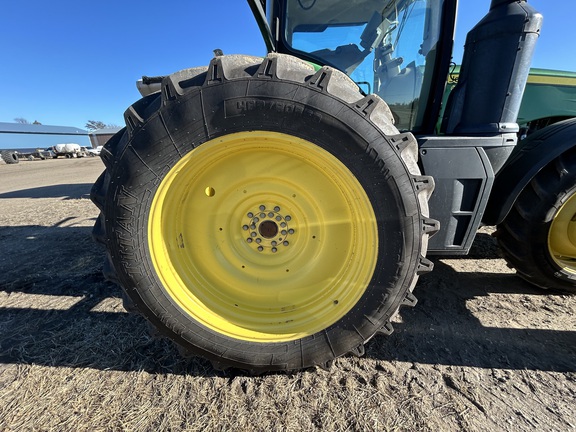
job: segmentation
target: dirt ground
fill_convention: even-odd
[[[217,430],[222,431],[382,431],[386,430],[425,431],[564,431],[576,429],[576,297],[537,290],[521,280],[501,260],[487,228],[481,230],[469,257],[434,259],[435,271],[421,278],[415,291],[420,303],[414,308],[402,309],[391,337],[378,337],[369,342],[364,358],[347,357],[337,360],[331,369],[253,377],[216,372],[204,359],[182,360],[171,343],[149,337],[144,319],[126,313],[121,305],[119,289],[101,276],[103,252],[89,237],[98,210],[89,202],[90,187],[104,167],[98,158],[24,161],[16,165],[0,165],[0,431],[40,430],[101,431]]]

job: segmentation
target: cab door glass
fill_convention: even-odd
[[[285,43],[296,51],[302,52],[319,63],[336,67],[351,77],[365,93],[375,93],[384,99],[391,108],[397,128],[401,130],[412,130],[418,127],[418,108],[426,104],[429,88],[423,88],[427,71],[433,67],[438,36],[441,0],[387,0],[383,1],[363,0],[289,0],[286,4]]]

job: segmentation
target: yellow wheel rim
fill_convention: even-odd
[[[153,199],[148,225],[149,245],[153,264],[166,293],[193,319],[223,335],[242,340],[261,342],[280,342],[298,339],[325,329],[348,313],[365,292],[374,272],[378,250],[377,223],[371,203],[357,179],[336,157],[310,142],[285,134],[255,131],[232,134],[212,140],[196,148],[180,160],[163,179]]]
[[[576,274],[576,194],[573,194],[561,207],[555,216],[551,224],[548,240],[549,251],[553,259],[558,266],[564,270],[570,273]]]

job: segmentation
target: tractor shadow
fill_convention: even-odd
[[[395,332],[388,338],[377,338],[367,348],[367,355],[382,360],[395,360],[420,363],[489,368],[520,369],[565,372],[576,372],[576,328],[564,331],[544,329],[543,321],[553,321],[554,312],[567,312],[566,301],[572,297],[562,293],[537,289],[514,274],[508,273],[464,271],[458,271],[443,261],[466,260],[499,260],[498,247],[489,235],[479,234],[469,255],[464,257],[451,257],[447,260],[434,258],[434,271],[420,279],[414,293],[419,300],[415,308],[401,309],[402,322],[395,324]],[[511,322],[502,324],[506,316],[530,319],[529,328]]]
[[[31,364],[58,367],[91,368],[101,370],[138,371],[206,376],[221,375],[207,361],[197,358],[184,360],[171,342],[149,336],[147,323],[142,317],[126,313],[121,304],[119,288],[102,277],[103,250],[91,240],[89,227],[64,227],[58,224],[50,227],[40,226],[0,227],[0,240],[6,252],[0,258],[0,364]],[[516,302],[518,295],[544,296],[557,300],[558,294],[538,292],[511,274],[458,272],[437,259],[434,272],[422,278],[415,291],[420,303],[415,308],[402,310],[403,322],[395,325],[396,331],[392,336],[374,338],[367,346],[367,356],[375,359],[492,368],[527,369],[550,371],[574,371],[576,333],[535,329],[486,327],[469,310],[467,303],[470,299],[489,298],[496,293],[509,294],[509,302]]]
[[[19,190],[10,192],[0,193],[0,199],[29,198],[55,198],[72,199],[89,198],[89,192],[92,186],[92,183],[87,183],[83,184],[66,184],[45,186]]]
[[[0,227],[0,240],[4,248],[12,253],[0,255],[0,364],[29,364],[58,367],[92,368],[102,370],[141,371],[207,376],[216,374],[209,362],[199,359],[185,360],[171,342],[150,336],[146,321],[140,316],[126,313],[122,305],[120,288],[105,280],[102,274],[103,249],[92,240],[90,227],[64,227],[58,224],[51,227],[38,226]]]

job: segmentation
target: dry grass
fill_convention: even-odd
[[[436,419],[456,415],[455,404],[447,395],[426,396],[419,384],[399,387],[389,383],[390,373],[381,368],[369,367],[370,371],[344,361],[337,364],[338,370],[332,373],[323,371],[262,377],[204,375],[191,373],[180,374],[139,371],[101,371],[88,368],[57,367],[22,365],[6,368],[2,373],[2,399],[7,402],[0,412],[0,424],[3,430],[119,430],[142,431],[169,430],[242,430],[248,431],[357,430],[430,430]],[[450,422],[442,421],[437,425],[446,430]],[[421,417],[424,408],[429,409],[425,417]]]

